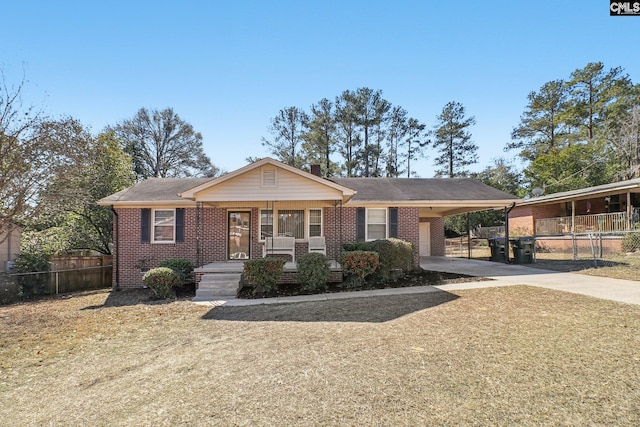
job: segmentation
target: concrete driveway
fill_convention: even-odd
[[[374,297],[442,291],[521,285],[534,286],[585,295],[620,302],[640,305],[640,281],[632,281],[599,277],[573,273],[564,273],[518,265],[450,257],[423,257],[420,264],[422,268],[428,270],[458,273],[494,279],[490,280],[435,286],[423,286],[350,292],[345,292],[258,299],[240,299],[233,297],[225,297],[219,300],[201,301],[195,303],[214,307],[219,306],[244,306],[332,300],[352,298]]]
[[[421,261],[421,268],[428,270],[459,273],[490,278],[495,280],[489,281],[453,284],[437,286],[437,288],[447,291],[451,290],[520,285],[528,285],[591,296],[614,301],[640,305],[640,281],[635,281],[607,278],[574,273],[566,273],[529,267],[522,265],[516,265],[485,261],[446,257],[423,257]]]

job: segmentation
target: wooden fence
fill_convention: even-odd
[[[112,286],[113,260],[113,256],[56,256],[51,258],[51,264],[49,282],[49,287],[50,293],[62,293],[88,289],[105,288]]]

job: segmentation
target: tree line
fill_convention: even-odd
[[[384,99],[381,91],[364,87],[345,91],[332,99],[324,98],[310,106],[308,111],[298,107],[284,107],[269,121],[269,136],[262,139],[262,143],[275,158],[295,167],[306,168],[311,164],[320,164],[322,176],[399,177],[416,176],[415,161],[434,150],[435,175],[443,177],[469,176],[521,197],[538,187],[549,193],[597,185],[640,176],[640,88],[620,66],[608,69],[599,61],[576,70],[565,79],[551,80],[528,95],[525,109],[504,148],[524,161],[524,170],[519,170],[508,159],[499,158],[480,172],[470,174],[465,168],[477,162],[477,146],[472,140],[471,129],[475,122],[461,103],[452,101],[445,105],[430,128],[403,108]],[[153,110],[142,108],[132,116],[95,133],[72,117],[52,118],[33,107],[23,105],[21,97],[24,81],[11,87],[0,74],[0,232],[1,240],[12,223],[21,223],[26,229],[23,249],[36,248],[52,253],[73,249],[90,249],[110,254],[112,222],[110,209],[95,205],[97,200],[149,177],[214,177],[223,173],[204,152],[202,135],[171,109]],[[503,220],[498,213],[472,215],[471,225],[491,225]],[[453,219],[448,221],[449,228],[460,231],[466,228],[466,220]]]
[[[537,187],[549,192],[565,191],[639,177],[640,173],[640,85],[634,83],[622,67],[606,68],[602,62],[594,62],[574,71],[567,78],[548,81],[542,85],[538,91],[533,91],[527,96],[528,102],[519,122],[513,129],[510,142],[506,144],[505,151],[515,151],[525,163],[524,175],[528,190]]]
[[[428,129],[425,123],[409,114],[407,110],[386,100],[381,91],[363,87],[355,90],[346,90],[332,100],[325,98],[311,105],[308,111],[296,106],[282,108],[271,120],[267,130],[272,137],[262,137],[262,144],[276,158],[286,164],[299,168],[306,168],[312,164],[321,164],[321,174],[325,177],[339,176],[356,177],[409,177],[417,175],[414,162],[425,155],[427,148],[435,149],[439,156],[433,162],[437,166],[436,175],[452,177],[467,175],[465,167],[477,162],[477,145],[471,141],[470,127],[476,123],[474,117],[468,117],[463,104],[453,101],[446,104],[432,129]],[[257,158],[247,158],[253,162]]]

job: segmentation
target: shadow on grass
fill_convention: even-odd
[[[382,323],[402,317],[412,313],[431,308],[458,299],[457,295],[441,290],[426,293],[372,297],[364,297],[323,301],[237,307],[218,307],[211,310],[201,318],[211,320],[245,321],[250,322],[353,322]]]
[[[135,289],[127,289],[119,291],[111,291],[103,304],[99,305],[86,306],[83,310],[90,310],[108,307],[116,307],[133,306],[141,304],[152,305],[172,304],[176,299],[180,300],[185,299],[190,301],[195,295],[195,285],[193,284],[176,289],[176,298],[164,299],[157,299],[150,289],[137,288]]]

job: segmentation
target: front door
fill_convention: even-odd
[[[251,212],[247,211],[228,211],[228,259],[235,260],[249,259],[250,255],[251,235],[250,236],[251,224]]]
[[[431,255],[431,222],[419,222],[419,248],[420,256],[422,257]]]

